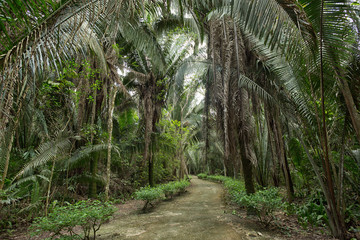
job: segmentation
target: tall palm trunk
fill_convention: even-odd
[[[248,195],[249,194],[255,193],[255,190],[253,178],[253,166],[252,162],[255,161],[255,156],[253,152],[252,145],[252,137],[251,131],[252,127],[251,126],[249,100],[248,93],[245,89],[241,89],[241,97],[242,101],[241,102],[240,119],[241,123],[239,136],[240,152],[244,178],[246,191]]]
[[[90,171],[93,179],[92,180],[89,185],[89,196],[90,198],[94,198],[96,196],[97,190],[97,184],[95,180],[94,180],[96,176],[97,172],[98,164],[98,156],[93,156],[90,160]],[[93,98],[91,116],[90,123],[91,129],[90,144],[93,145],[94,139],[94,127],[96,112],[97,91],[97,87],[94,87],[93,92]]]
[[[224,138],[224,161],[226,168],[227,174],[232,177],[234,174],[233,170],[234,166],[234,162],[231,162],[230,155],[230,137],[229,126],[230,122],[229,115],[230,106],[229,108],[230,94],[230,87],[231,67],[234,43],[232,34],[230,34],[229,28],[229,24],[226,24],[224,20],[223,24],[224,38],[224,60],[225,58],[223,73],[223,94],[222,98],[223,102],[223,109]]]
[[[279,168],[280,170],[278,158],[275,150],[276,148],[275,138],[272,128],[273,130],[273,118],[271,117],[270,106],[267,104],[269,103],[265,103],[265,113],[266,123],[268,127],[269,131],[269,138],[270,146],[272,157],[272,164],[271,173],[274,186],[278,187],[280,183]]]
[[[287,197],[289,202],[292,202],[294,193],[294,190],[290,172],[290,170],[286,156],[285,148],[285,144],[283,138],[282,129],[280,125],[280,111],[278,107],[274,107],[272,112],[269,113],[272,117],[272,126],[270,126],[272,132],[274,133],[273,135],[276,145],[275,143],[276,148],[277,156],[280,161],[282,167],[285,180],[285,183],[287,191]]]
[[[209,115],[210,95],[210,79],[208,78],[206,82],[205,89],[204,109],[204,113],[203,126],[204,139],[203,158],[203,166],[202,171],[205,172],[209,172],[210,169],[209,164],[208,154],[209,148]]]
[[[27,86],[25,90],[23,95],[19,98],[18,107],[18,109],[15,116],[15,120],[11,129],[10,134],[10,138],[8,144],[6,148],[5,157],[5,164],[0,183],[0,190],[2,190],[4,186],[5,180],[6,179],[9,166],[10,162],[10,154],[11,152],[14,139],[15,132],[19,124],[20,118],[20,114],[22,109],[23,103],[27,95],[27,92],[29,88],[29,86]]]
[[[339,85],[339,87],[341,91],[345,101],[348,111],[349,112],[353,127],[355,131],[358,143],[360,144],[360,113],[359,115],[360,110],[358,109],[357,108],[352,94],[348,83],[345,78],[342,76],[337,78]]]
[[[111,88],[109,102],[108,122],[108,139],[107,156],[106,175],[106,179],[105,194],[105,198],[106,202],[109,198],[110,179],[111,171],[111,150],[112,146],[111,144],[112,140],[113,122],[113,113],[115,105],[115,100],[117,92],[117,88],[114,86],[110,86]]]
[[[161,115],[161,107],[163,106],[164,102],[163,96],[161,95],[165,89],[166,86],[164,84],[157,81],[158,80],[153,73],[149,73],[145,78],[139,89],[140,93],[140,98],[142,102],[144,114],[145,128],[145,145],[143,161],[144,166],[147,162],[149,171],[148,178],[150,187],[155,185],[153,170],[154,172],[154,161],[153,157],[152,150],[155,145],[155,139],[153,135],[155,128],[156,124],[159,120]]]
[[[325,175],[325,182],[326,180],[328,195],[326,193],[328,205],[327,214],[329,218],[330,227],[333,235],[341,239],[345,239],[346,230],[342,223],[341,219],[340,214],[336,205],[336,200],[332,175],[330,167],[329,152],[328,137],[326,124],[325,107],[324,81],[323,53],[323,40],[324,34],[323,30],[324,24],[324,0],[321,1],[320,18],[320,80],[321,101],[322,123],[322,127],[320,135],[322,140],[323,153],[324,161],[323,168]],[[354,114],[350,114],[353,120]],[[355,121],[355,129],[357,125],[357,121]]]
[[[149,185],[154,187],[153,166],[153,159],[151,147],[152,141],[152,135],[154,127],[155,104],[154,99],[156,84],[156,78],[151,73],[149,79],[147,82],[147,86],[144,87],[143,92],[144,96],[143,97],[143,103],[145,123],[145,140],[144,159],[144,163],[148,162],[148,171],[149,169],[148,177]]]
[[[55,158],[52,163],[52,166],[51,173],[48,185],[46,200],[45,207],[45,216],[47,216],[48,212],[48,208],[50,199],[51,187],[54,171],[55,165]]]

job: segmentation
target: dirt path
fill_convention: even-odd
[[[223,192],[222,186],[219,184],[198,179],[195,177],[191,180],[192,185],[185,194],[176,197],[172,200],[161,202],[149,213],[141,213],[137,211],[125,216],[117,217],[109,223],[101,227],[98,235],[100,239],[120,239],[155,240],[159,239],[194,240],[205,240],[209,239],[213,240],[268,239],[276,239],[273,237],[267,236],[256,231],[249,231],[240,227],[231,221],[232,215],[224,213],[225,207],[222,200]]]

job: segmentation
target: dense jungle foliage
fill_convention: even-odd
[[[334,237],[344,240],[359,237],[360,227],[360,3],[354,0],[129,0],[36,0],[0,0],[0,231],[11,231],[42,216],[55,216],[54,212],[81,204],[84,199],[119,202],[134,197],[141,199],[141,195],[133,193],[141,188],[149,186],[148,200],[157,192],[172,191],[175,186],[169,185],[169,190],[155,186],[201,173],[227,176],[225,187],[240,185],[229,192],[236,202],[253,210],[269,197],[286,205],[286,211],[297,215],[299,223],[305,228],[313,226],[326,226]],[[274,210],[263,216],[260,209],[256,214],[266,223]],[[103,219],[107,219],[114,211],[109,207]],[[90,233],[85,225],[85,234]]]

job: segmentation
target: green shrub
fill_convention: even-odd
[[[289,216],[292,215],[296,215],[297,209],[298,209],[298,205],[294,203],[285,202],[283,205],[284,213]]]
[[[164,193],[161,187],[157,187],[151,188],[149,185],[148,187],[144,187],[139,190],[135,192],[135,199],[145,201],[145,206],[144,204],[143,210],[146,210],[148,205],[152,205],[152,202],[156,200],[164,199]]]
[[[182,180],[182,181],[169,182],[169,183],[158,186],[164,193],[166,198],[171,197],[174,195],[174,194],[184,192],[187,186],[188,187],[190,184],[190,182],[186,180]]]
[[[246,195],[246,193],[245,186],[243,182],[239,180],[235,180],[231,178],[227,178],[223,183],[224,186],[230,196],[231,200],[236,203],[238,203],[240,199]]]
[[[207,179],[214,181],[223,183],[224,182],[229,179],[231,179],[231,178],[220,175],[209,175],[208,174]]]
[[[254,194],[250,195],[246,195],[246,191],[244,182],[227,177],[219,175],[209,175],[206,179],[218,182],[222,182],[225,188],[229,194],[232,201],[240,205],[241,206],[245,207],[249,210],[254,212],[258,217],[260,221],[265,223],[268,225],[274,218],[274,212],[282,208],[282,199],[277,188],[271,188],[264,190],[260,190]]]
[[[111,203],[107,202],[93,201],[88,200],[86,201],[80,201],[74,204],[70,204],[65,206],[55,206],[52,211],[48,216],[36,218],[30,228],[32,236],[38,235],[45,232],[50,232],[52,237],[60,237],[60,239],[90,239],[90,235],[93,235],[93,239],[96,239],[96,233],[104,222],[108,221],[111,216],[115,213],[116,209]],[[75,226],[80,226],[84,235],[82,236],[78,234],[74,231]]]
[[[227,191],[229,193],[230,197],[233,202],[238,203],[240,198],[241,198],[246,195],[246,192],[244,183],[242,181],[238,180],[232,178],[219,175],[208,175],[206,179],[214,181],[223,183],[224,187]]]
[[[161,200],[170,197],[172,197],[174,194],[184,192],[186,188],[191,184],[188,180],[181,180],[183,181],[179,181],[169,182],[170,183],[160,185],[152,188],[148,186],[149,187],[144,187],[139,190],[135,192],[135,199],[140,200],[145,200],[145,204],[142,210],[146,210],[149,204],[152,206],[152,202],[156,200]]]
[[[167,198],[170,197],[172,197],[178,190],[177,191],[175,183],[177,182],[169,182],[169,183],[161,185],[162,186],[159,186],[162,190]]]
[[[186,189],[190,184],[190,182],[186,180],[181,180],[183,181],[179,181],[175,182],[175,187],[179,193],[184,192]]]
[[[305,204],[298,206],[296,210],[296,214],[298,218],[298,221],[303,228],[307,228],[309,225],[314,226],[322,226],[328,223],[328,220],[326,212],[324,205],[325,205],[325,202],[322,197],[318,194],[316,195],[312,195],[305,203]]]
[[[203,173],[201,173],[196,176],[200,179],[206,179],[207,178],[207,174]]]
[[[244,192],[245,190],[245,186],[243,182],[239,180],[235,180],[231,178],[228,178],[223,181],[224,187],[228,190],[230,194],[234,192]]]
[[[282,199],[277,188],[268,188],[270,189],[260,190],[253,194],[249,195],[245,194],[236,199],[238,204],[245,206],[245,207],[254,211],[261,222],[265,223],[267,226],[274,218],[274,212],[282,208]]]

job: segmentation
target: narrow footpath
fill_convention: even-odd
[[[176,197],[172,200],[164,201],[157,204],[154,209],[147,213],[142,213],[139,211],[135,211],[125,216],[119,216],[112,220],[107,224],[103,225],[98,233],[98,239],[105,240],[112,239],[116,240],[125,239],[148,240],[158,240],[162,239],[170,240],[174,239],[179,240],[214,240],[269,239],[279,239],[244,229],[230,221],[234,216],[225,213],[225,207],[222,199],[223,195],[223,189],[221,184],[206,181],[193,177],[191,186],[186,193]]]

